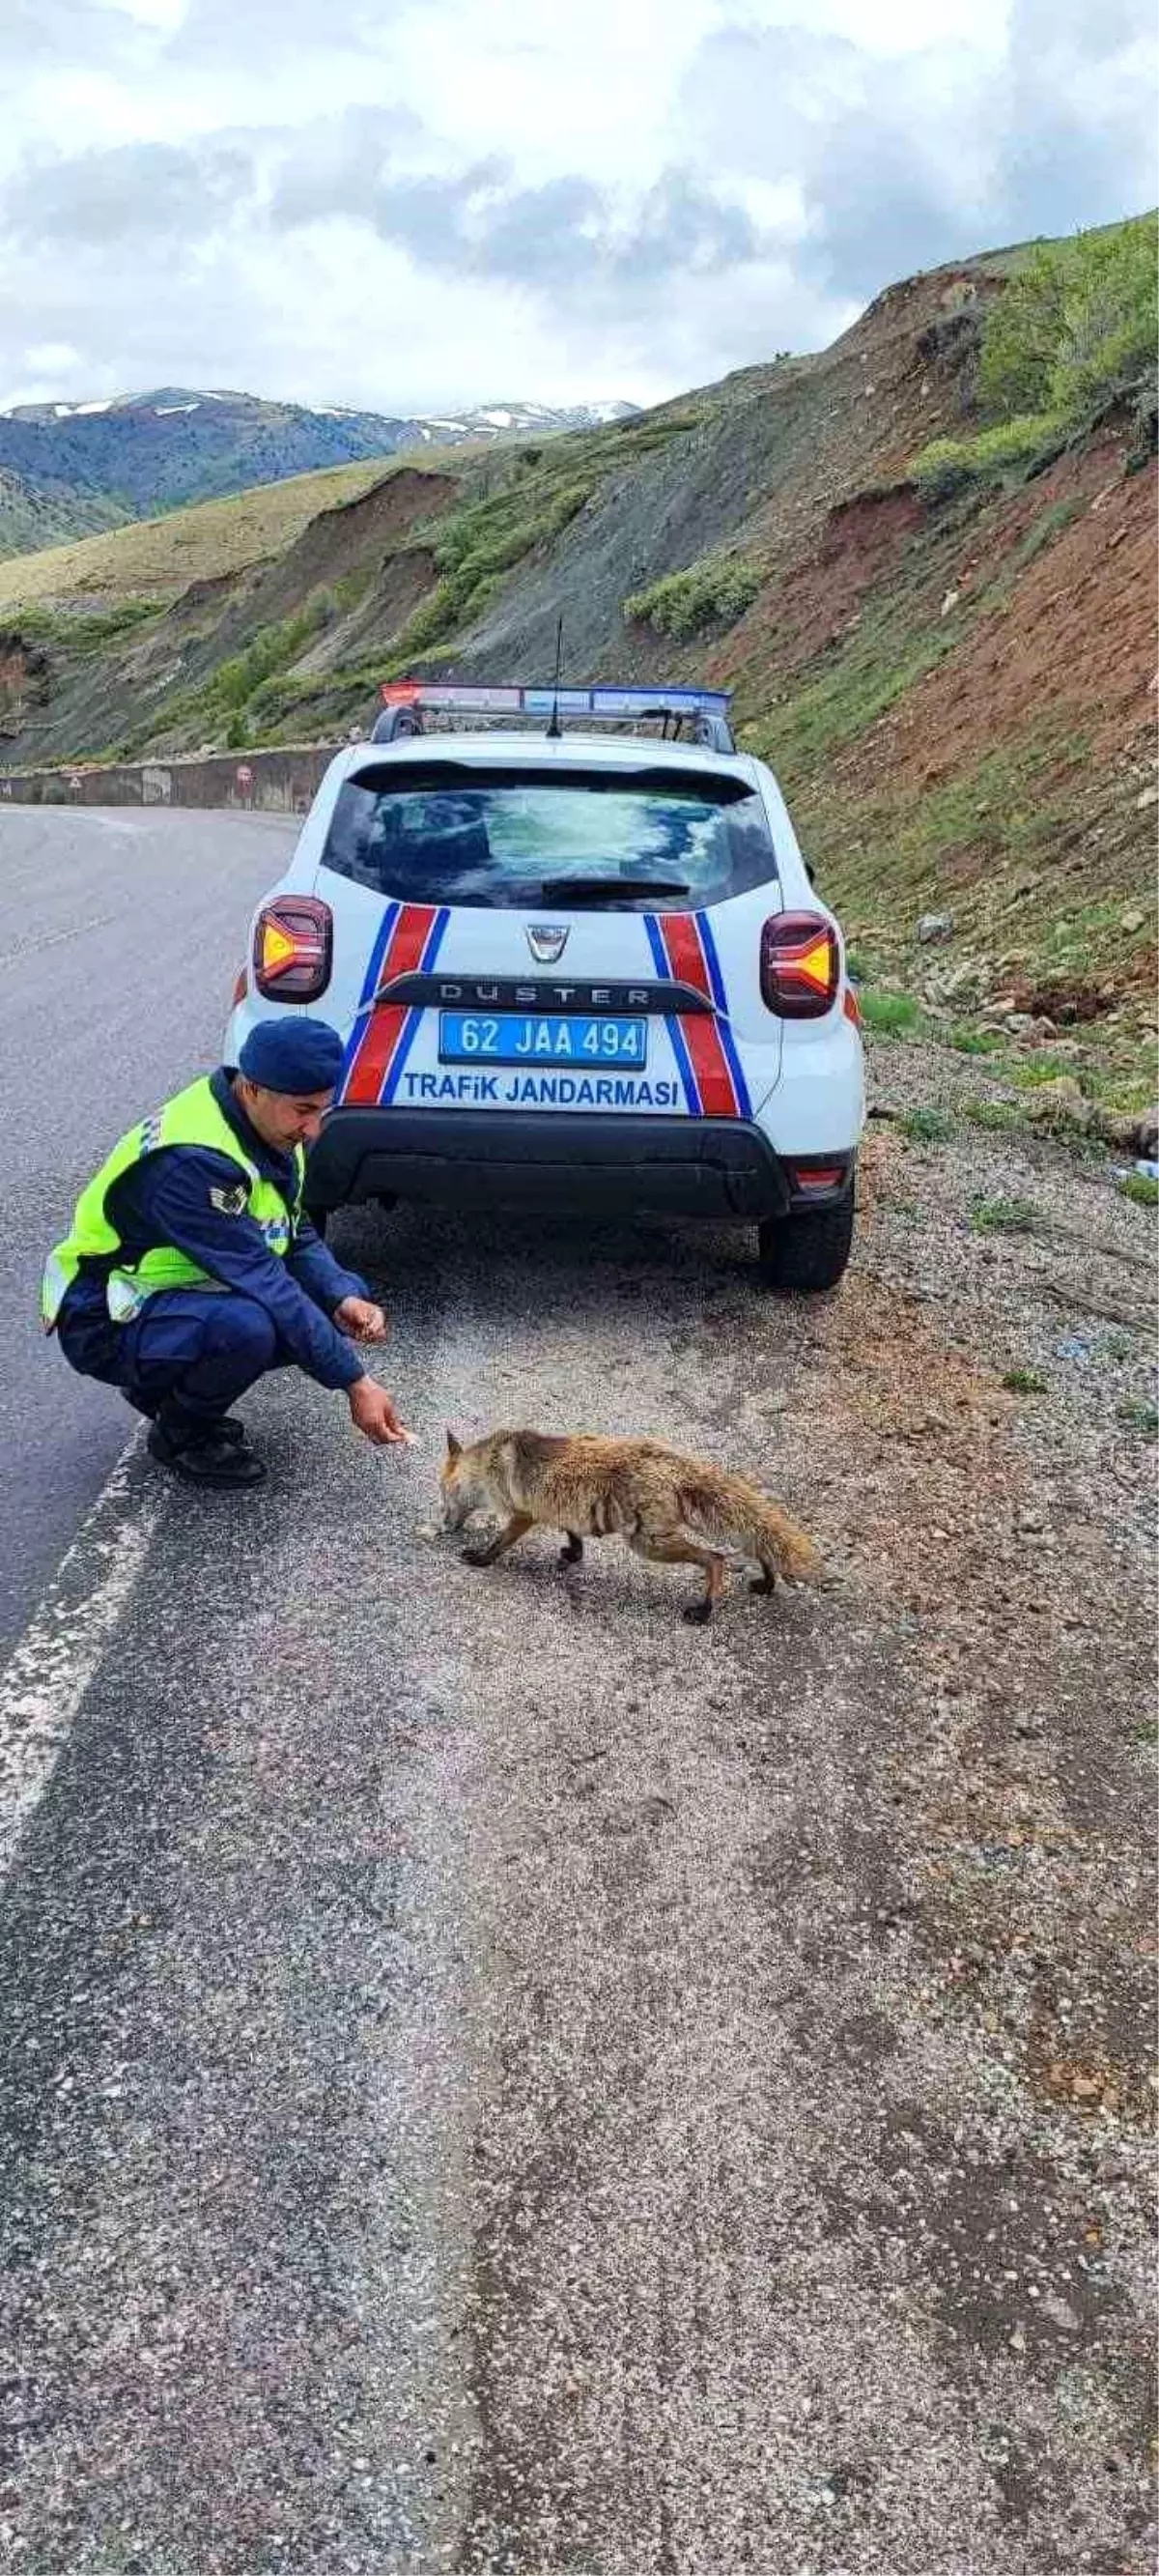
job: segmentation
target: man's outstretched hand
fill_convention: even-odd
[[[388,1336],[388,1324],[382,1309],[371,1301],[352,1295],[342,1300],[334,1311],[334,1321],[346,1336],[362,1344],[382,1344]]]
[[[364,1374],[350,1387],[348,1400],[352,1419],[357,1429],[376,1445],[415,1445],[414,1435],[403,1427],[390,1397],[374,1378]]]

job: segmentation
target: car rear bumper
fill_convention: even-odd
[[[792,1165],[779,1158],[758,1125],[736,1120],[498,1112],[341,1107],[330,1114],[309,1157],[306,1198],[318,1212],[374,1198],[395,1198],[470,1209],[503,1206],[564,1215],[631,1215],[649,1213],[756,1222],[840,1200],[851,1185],[854,1159],[850,1151],[794,1157]],[[808,1183],[810,1162],[828,1176],[819,1186]]]

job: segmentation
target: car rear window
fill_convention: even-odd
[[[710,905],[776,877],[775,852],[762,799],[741,780],[648,769],[608,772],[477,767],[443,761],[364,771],[340,790],[321,865],[388,898],[486,908],[590,904],[598,910],[674,909]]]

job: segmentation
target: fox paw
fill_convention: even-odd
[[[713,1606],[708,1599],[686,1606],[682,1614],[683,1619],[686,1624],[697,1626],[705,1626],[711,1622]]]
[[[773,1594],[775,1589],[775,1578],[767,1574],[751,1579],[749,1587],[750,1592],[754,1595],[763,1596],[769,1596]]]
[[[462,1553],[461,1561],[465,1564],[477,1568],[486,1568],[494,1562],[491,1552],[488,1548],[466,1548]]]
[[[581,1562],[583,1557],[583,1541],[574,1535],[569,1536],[559,1552],[558,1564],[561,1569],[569,1568]]]

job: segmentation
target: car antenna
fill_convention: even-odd
[[[559,718],[559,689],[562,655],[563,614],[558,619],[555,669],[553,685],[553,704],[551,716],[546,732],[546,739],[562,739],[562,729]]]

